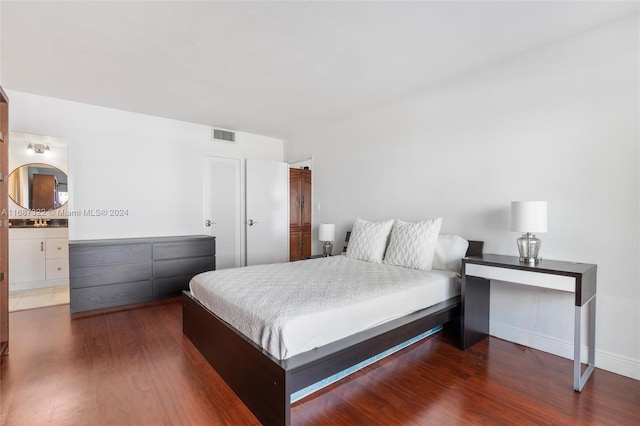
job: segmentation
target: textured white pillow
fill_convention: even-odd
[[[469,245],[468,241],[456,235],[440,235],[437,241],[433,263],[433,269],[447,270],[459,273],[461,270],[461,260],[466,254]]]
[[[430,270],[432,266],[436,243],[442,221],[441,217],[414,223],[405,222],[398,220],[394,223],[388,249],[383,263],[410,268],[422,270]]]
[[[357,218],[352,230],[347,248],[346,256],[352,258],[381,264],[385,251],[389,234],[393,225],[393,220],[378,222],[372,222]]]

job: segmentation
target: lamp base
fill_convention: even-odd
[[[526,264],[533,265],[537,264],[542,260],[541,257],[535,258],[520,257],[519,259],[520,263],[524,263]]]
[[[525,233],[521,237],[517,239],[517,244],[520,256],[520,263],[532,264],[534,265],[540,262],[541,259],[539,255],[540,248],[541,244],[541,240],[531,233]]]
[[[332,255],[333,246],[332,242],[325,241],[323,244],[322,249],[323,247],[323,255],[324,257],[328,257]]]

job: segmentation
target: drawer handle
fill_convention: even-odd
[[[44,251],[44,242],[41,242],[41,251]]]
[[[60,271],[63,269],[60,267],[58,267],[57,270]]]
[[[58,246],[57,250],[61,250],[63,248],[59,247]]]

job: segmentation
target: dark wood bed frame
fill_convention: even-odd
[[[290,425],[291,394],[393,347],[435,327],[460,319],[460,296],[449,299],[428,308],[284,360],[278,360],[210,311],[191,296],[189,292],[183,291],[183,332],[252,412],[260,422],[266,425]],[[482,254],[483,241],[471,241],[467,252],[468,256]]]

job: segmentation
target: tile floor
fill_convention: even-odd
[[[38,308],[63,304],[69,304],[70,296],[69,285],[28,290],[14,291],[9,291],[9,312]]]

